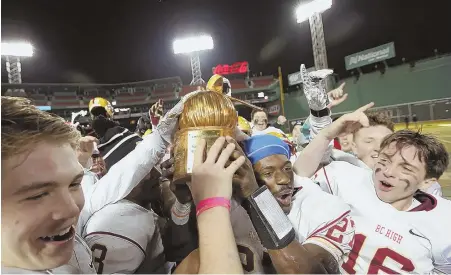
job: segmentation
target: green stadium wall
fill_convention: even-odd
[[[361,75],[357,82],[354,77],[342,80],[346,82],[345,91],[348,95],[348,99],[333,110],[336,113],[351,111],[369,102],[375,102],[375,107],[380,107],[392,105],[451,97],[451,56],[440,57],[440,58],[418,61],[413,68],[408,64],[390,68],[387,68],[385,74],[382,74],[378,71]],[[303,118],[309,115],[308,106],[305,98],[300,91],[285,95],[285,110],[287,119]]]

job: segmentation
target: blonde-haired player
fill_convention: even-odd
[[[90,251],[83,239],[76,234],[76,228],[79,216],[85,202],[81,184],[84,174],[83,167],[78,163],[77,152],[80,136],[79,132],[61,118],[39,110],[25,98],[2,97],[1,102],[2,131],[1,135],[2,167],[2,273],[96,273],[92,263]]]

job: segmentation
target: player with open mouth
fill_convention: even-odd
[[[355,240],[352,250],[341,266],[340,272],[350,274],[378,274],[382,272],[391,274],[408,273],[426,274],[451,272],[451,241],[449,237],[451,201],[421,191],[420,187],[425,180],[440,177],[448,167],[449,157],[445,147],[434,137],[407,130],[403,130],[391,134],[383,139],[372,169],[359,167],[343,161],[333,161],[327,165],[328,169],[337,172],[332,175],[321,169],[314,175],[315,180],[324,181],[328,184],[323,190],[338,197],[351,206],[351,214],[355,222]],[[328,144],[337,136],[361,128],[359,131],[363,131],[370,126],[369,120],[364,112],[373,104],[369,104],[351,113],[344,115],[320,132],[312,141],[300,157],[300,163],[309,161],[313,165],[319,165],[319,161],[315,162],[315,155],[321,155],[326,152]]]
[[[1,105],[2,129],[1,133],[2,161],[2,273],[77,273],[88,274],[97,273],[94,267],[91,250],[80,236],[83,227],[91,215],[106,205],[124,198],[146,175],[157,163],[168,145],[179,115],[184,106],[182,101],[169,111],[165,121],[165,128],[157,130],[136,146],[134,150],[116,164],[115,168],[94,184],[81,186],[85,179],[85,171],[79,161],[80,154],[92,155],[92,150],[86,152],[81,149],[93,142],[92,137],[81,137],[79,132],[61,118],[37,109],[28,99],[2,96]]]

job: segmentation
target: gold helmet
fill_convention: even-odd
[[[249,122],[243,117],[242,116],[238,116],[238,128],[243,132],[247,134],[250,134],[251,130],[251,126]]]
[[[104,98],[100,97],[96,97],[96,98],[91,99],[88,106],[89,112],[92,116],[97,116],[104,113],[108,118],[112,118],[114,113],[114,109],[110,102]]]
[[[230,96],[231,94],[231,85],[229,80],[221,75],[215,74],[209,80],[206,87],[207,89],[208,90],[220,93],[226,94]]]

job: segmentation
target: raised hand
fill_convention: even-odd
[[[343,102],[347,99],[348,95],[348,94],[343,92],[345,91],[343,90],[346,83],[344,81],[339,87],[335,89],[328,92],[327,94],[329,98],[330,103],[329,104],[327,107],[330,109],[336,106],[337,106]]]
[[[369,109],[374,106],[373,102],[365,105],[361,107],[354,112],[343,115],[338,119],[319,133],[324,135],[329,139],[333,139],[338,136],[342,134],[351,133],[355,132],[356,130],[362,127],[369,127],[369,122],[365,112]]]
[[[307,99],[308,103],[310,109],[317,111],[321,110],[325,108],[329,105],[329,99],[325,89],[325,83],[324,79],[329,75],[333,73],[333,70],[326,69],[315,71],[309,73],[306,69],[304,63],[301,66],[301,76],[303,83],[303,87],[304,93]]]
[[[98,142],[97,138],[90,136],[86,136],[79,139],[79,146],[77,152],[77,156],[80,163],[83,167],[88,168],[86,166],[93,153],[95,144],[93,143],[98,143]]]
[[[195,203],[208,198],[217,197],[222,197],[230,199],[232,195],[232,178],[239,168],[244,164],[245,160],[244,156],[240,156],[227,167],[226,164],[235,149],[235,144],[229,144],[224,148],[226,141],[224,137],[219,137],[212,146],[206,155],[206,159],[204,159],[206,148],[206,140],[201,140],[198,144],[194,156],[193,170],[191,183],[189,185],[193,199]]]
[[[157,118],[161,117],[163,114],[163,104],[161,99],[156,102],[156,103],[152,105],[149,111],[150,115]]]
[[[192,201],[191,191],[190,190],[188,186],[183,184],[174,184],[173,182],[174,168],[174,158],[172,155],[171,158],[165,161],[160,165],[162,172],[162,177],[168,179],[170,182],[169,188],[173,193],[177,199],[181,204],[185,204],[191,201]]]
[[[280,125],[284,125],[285,124],[287,120],[285,116],[281,115],[278,117],[277,123]]]
[[[230,137],[226,137],[227,144],[234,144],[235,148],[233,152],[230,157],[227,165],[237,160],[241,157],[245,157],[245,161],[242,166],[238,169],[233,177],[234,197],[239,200],[246,199],[255,191],[259,188],[255,176],[252,164],[246,156],[242,149],[234,139]]]

